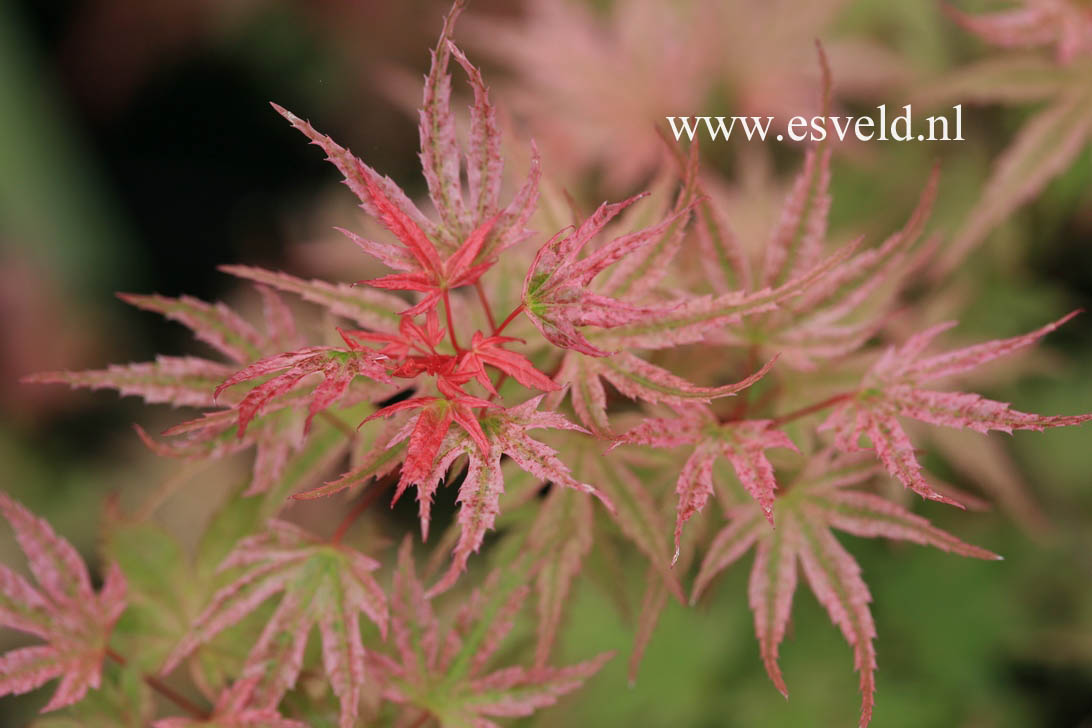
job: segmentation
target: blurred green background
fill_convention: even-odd
[[[177,467],[145,456],[129,424],[166,422],[173,414],[114,396],[23,386],[16,380],[35,370],[92,367],[196,350],[180,327],[128,308],[112,296],[118,290],[216,298],[232,296],[231,282],[215,265],[247,262],[307,274],[324,270],[331,225],[356,219],[331,168],[268,108],[271,99],[307,117],[416,195],[424,190],[416,158],[416,122],[403,99],[413,97],[445,4],[428,0],[6,0],[0,3],[0,470],[8,489],[94,558],[98,515],[107,494],[153,487]],[[960,537],[1006,555],[995,565],[843,536],[873,590],[880,666],[874,726],[1053,727],[1092,726],[1092,443],[1088,427],[1002,439],[1015,464],[996,475],[1017,493],[990,513],[964,513],[927,503],[920,511]],[[801,590],[782,655],[792,700],[781,700],[761,668],[746,601],[746,566],[738,565],[720,584],[713,599],[695,609],[669,606],[648,650],[637,685],[628,687],[621,657],[578,694],[530,722],[546,726],[842,726],[855,724],[859,701],[850,652],[811,595]],[[1092,300],[1092,155],[1087,148],[1041,196],[1000,229],[947,282],[919,293],[957,304],[967,341],[1020,333]],[[935,158],[945,165],[938,229],[957,225],[996,158],[1034,107],[966,109],[967,142],[929,145],[873,144],[836,153],[834,229],[881,234],[899,224]],[[843,100],[849,110],[904,102],[936,76],[986,52],[928,2],[823,2],[822,26],[793,30],[800,43],[849,39],[883,51],[899,71],[899,83]],[[994,385],[983,393],[1038,413],[1092,412],[1092,316],[1085,315],[1052,336],[1015,383]],[[613,585],[583,585],[566,635],[576,656],[607,647],[629,652],[632,625],[613,606]],[[504,108],[505,90],[525,87],[519,66],[489,52],[489,35],[479,33],[471,45]],[[547,173],[596,202],[604,175],[545,157]],[[502,0],[474,0],[470,13],[526,30],[527,8]],[[40,698],[0,699],[0,726],[23,726]],[[738,181],[750,153],[731,148],[710,154],[730,184]],[[682,113],[733,114],[731,85],[728,91]],[[800,162],[798,151],[780,147],[767,160],[778,179]],[[931,456],[927,464],[952,483],[975,490],[947,461]],[[745,28],[763,3],[721,2]],[[615,6],[588,1],[587,18],[608,25]],[[5,564],[20,560],[5,530],[0,545]],[[656,144],[650,116],[648,140],[619,136],[619,144]],[[761,45],[772,63],[789,48]],[[510,122],[519,134],[530,133],[516,109]],[[834,64],[835,83],[857,71]],[[556,104],[558,118],[582,111]],[[558,84],[582,81],[559,72]]]

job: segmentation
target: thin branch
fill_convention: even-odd
[[[180,488],[203,471],[209,468],[215,462],[211,460],[204,460],[184,466],[173,476],[164,481],[141,505],[139,509],[133,517],[134,521],[140,522],[150,519],[156,510],[161,506]]]
[[[493,385],[494,392],[489,395],[486,401],[492,402],[499,394],[500,388],[509,376],[507,372],[501,371],[496,381]],[[479,420],[485,413],[484,408],[480,413]]]
[[[141,677],[147,685],[181,709],[200,721],[206,721],[211,717],[211,712],[199,706],[154,676],[145,674]],[[127,662],[126,658],[108,646],[105,652],[107,657],[113,660],[122,667],[126,666]]]
[[[852,391],[838,394],[821,401],[797,410],[791,412],[771,420],[770,427],[776,427],[786,423],[823,410],[855,397],[859,393],[856,391]]]
[[[449,335],[456,354],[460,354],[462,350],[458,343],[452,317],[451,307],[448,290],[443,290],[443,299],[446,321]]]
[[[363,496],[354,508],[344,517],[331,538],[331,543],[339,544],[351,526],[396,480],[400,471],[396,471],[375,482],[369,490]]]
[[[508,315],[500,325],[493,330],[493,335],[498,335],[522,312],[524,307],[522,303],[521,303]]]
[[[358,435],[358,431],[339,417],[326,410],[323,410],[318,413],[319,416],[344,434],[351,440],[355,440]]]
[[[480,280],[474,283],[474,286],[487,318],[491,330],[496,330],[497,326],[492,309]]]

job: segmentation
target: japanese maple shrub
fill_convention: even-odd
[[[678,193],[637,224],[641,196],[606,204],[562,227],[540,201],[541,164],[533,145],[524,182],[506,197],[498,120],[480,72],[450,41],[462,4],[455,3],[433,52],[420,112],[421,163],[435,215],[427,215],[395,184],[293,113],[274,108],[327,155],[365,211],[391,233],[380,241],[343,231],[354,244],[393,272],[357,283],[316,281],[239,265],[224,270],[254,283],[264,305],[264,325],[256,326],[228,307],[187,298],[123,295],[124,301],[184,324],[220,357],[169,357],[97,371],[40,373],[31,380],[100,388],[205,411],[158,436],[136,429],[149,448],[166,457],[202,462],[253,449],[249,483],[226,498],[192,556],[181,552],[158,526],[116,514],[100,591],[72,546],[5,494],[0,501],[39,586],[0,566],[0,622],[43,641],[0,657],[0,693],[22,693],[61,678],[46,711],[66,709],[80,725],[230,726],[393,725],[491,726],[497,718],[529,715],[578,687],[612,656],[588,654],[584,662],[554,667],[552,656],[572,588],[597,541],[617,530],[647,565],[646,591],[631,660],[632,674],[667,600],[698,600],[721,571],[754,549],[748,594],[762,661],[777,690],[788,693],[777,662],[800,573],[852,648],[862,696],[860,725],[868,724],[873,708],[876,631],[860,569],[833,532],[905,540],[980,559],[999,558],[930,525],[877,484],[893,479],[924,498],[957,505],[961,496],[926,477],[904,422],[1004,432],[1079,424],[1091,416],[1039,416],[943,384],[1031,345],[1067,319],[1014,338],[930,353],[948,322],[891,344],[888,324],[907,280],[938,245],[924,234],[938,179],[933,174],[905,226],[877,245],[827,243],[831,149],[810,148],[765,246],[742,246],[700,178],[696,146],[678,160]],[[374,501],[416,498],[422,542],[437,544],[421,578],[412,535],[349,546],[345,536],[375,514]],[[292,522],[311,500],[344,492],[345,515],[323,535]],[[450,104],[452,59],[463,69],[472,92],[467,139],[461,146]],[[340,324],[308,341],[280,294],[295,294]],[[430,534],[432,506],[442,482],[457,488],[457,517],[445,534]],[[526,655],[500,647],[531,599],[537,624]],[[503,538],[483,550],[484,538],[496,528]]]

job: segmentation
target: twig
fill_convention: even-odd
[[[500,325],[501,326],[494,328],[493,335],[498,335],[522,312],[524,307],[522,303],[521,303],[508,315]]]
[[[852,398],[858,394],[856,390],[835,395],[824,400],[773,419],[770,423],[770,427],[776,427],[822,410],[835,405]]]
[[[474,282],[474,286],[487,317],[490,329],[495,331],[497,327],[495,319],[490,304],[479,279],[479,281]]]
[[[330,424],[347,436],[351,440],[355,440],[359,433],[347,423],[339,417],[326,410],[323,410],[318,413],[318,416],[325,420]]]
[[[145,674],[141,677],[147,685],[158,693],[195,718],[202,721],[207,721],[211,715],[209,711],[202,708],[152,675]],[[126,658],[111,648],[106,648],[105,655],[123,667],[127,665]]]
[[[396,471],[375,482],[367,493],[362,497],[357,505],[344,517],[331,538],[332,544],[339,544],[351,526],[395,481],[400,471]]]
[[[446,321],[451,342],[455,350],[456,354],[460,354],[462,350],[458,343],[452,317],[451,307],[448,290],[443,290],[443,299]]]

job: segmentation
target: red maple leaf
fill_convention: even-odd
[[[485,364],[494,367],[526,387],[546,392],[559,390],[560,386],[538,370],[522,355],[503,348],[504,344],[520,340],[509,337],[495,336],[486,337],[480,332],[474,332],[470,347],[458,359],[458,369],[460,373],[471,375],[491,394],[496,395],[497,393],[485,370]]]

